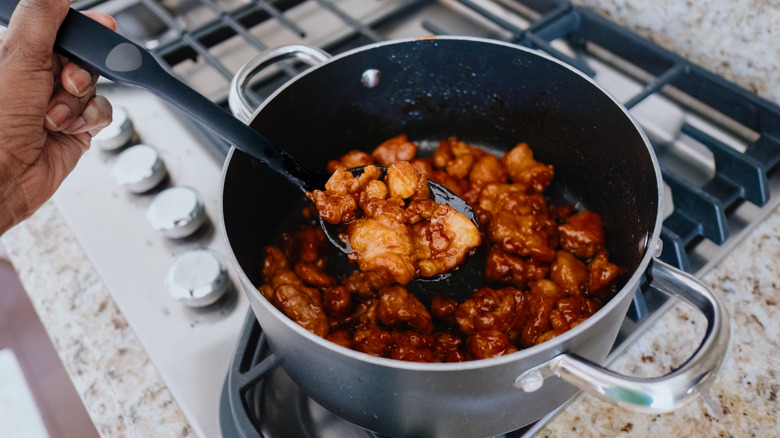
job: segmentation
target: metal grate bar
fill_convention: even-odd
[[[719,197],[727,208],[734,206],[738,200],[745,199],[758,206],[764,205],[769,199],[770,195],[767,174],[767,168],[764,164],[750,156],[738,151],[698,129],[688,124],[683,124],[681,131],[704,145],[713,152],[716,166],[716,176],[712,182],[716,184],[720,181],[731,183],[739,193],[738,199],[728,200],[724,197],[720,197],[713,191],[705,189],[714,195]]]
[[[524,33],[524,30],[503,19],[485,8],[469,0],[459,0],[460,3],[491,21],[500,27],[510,32],[514,36],[510,39],[513,41],[521,40]]]
[[[173,16],[163,7],[158,3],[152,0],[142,0],[145,5],[152,11],[180,36],[181,40],[194,50],[226,78],[231,78],[232,74],[219,60],[210,53],[206,47],[190,34],[188,30],[183,28]]]
[[[662,252],[660,258],[664,261],[686,272],[690,272],[691,268],[690,260],[687,254],[685,240],[691,241],[691,233],[698,234],[697,225],[688,219],[678,216],[668,218],[661,230],[661,237],[663,244]],[[685,238],[670,228],[669,225],[682,230],[687,235]],[[671,225],[675,221],[680,222],[676,225]]]
[[[295,33],[301,38],[305,37],[306,32],[302,29],[294,22],[281,13],[279,9],[263,0],[252,0],[252,3],[270,15],[274,19]]]
[[[211,0],[199,0],[213,11],[238,35],[239,35],[256,48],[263,50],[267,49],[267,46],[255,36],[249,33],[247,29],[227,12],[221,9]]]
[[[439,36],[442,35],[446,35],[449,33],[440,27],[433,24],[428,20],[424,20],[422,23],[422,27],[427,31],[433,35]]]
[[[188,29],[185,34],[189,37],[186,40],[182,38],[174,39],[153,49],[154,53],[159,53],[169,65],[174,66],[185,60],[194,60],[204,52],[208,54],[208,49],[238,34],[236,30],[221,17],[226,16],[235,21],[241,28],[248,29],[260,23],[278,16],[282,16],[283,11],[301,3],[300,0],[294,1],[274,2],[280,6],[273,6],[262,0],[258,0],[238,9],[228,14],[215,4],[220,17],[193,29]],[[285,19],[281,23],[299,36],[305,32],[289,20]],[[168,11],[158,5],[152,12],[164,14],[160,17],[167,23],[171,16]],[[219,70],[218,66],[214,64],[215,58],[209,55],[203,59],[206,63]],[[183,30],[178,23],[176,29],[181,35]],[[156,0],[142,0],[145,2],[156,3]]]
[[[700,227],[700,236],[705,237],[718,244],[722,244],[729,237],[729,232],[726,217],[725,208],[721,201],[702,189],[691,185],[685,180],[670,172],[666,172],[662,169],[664,181],[668,184],[671,190],[675,208],[673,213],[664,224],[675,230],[674,219],[679,216],[691,219]],[[693,242],[693,238],[684,239],[685,244]],[[681,233],[678,228],[677,234],[685,237],[687,234]]]
[[[542,50],[557,59],[567,63],[590,77],[594,77],[596,73],[586,62],[580,59],[571,57],[565,54],[561,51],[555,48],[543,38],[532,32],[528,32],[525,39],[531,43],[530,47]]]
[[[766,173],[777,167],[778,163],[780,163],[780,139],[777,137],[770,134],[763,134],[757,141],[750,144],[745,151],[745,155],[752,157],[758,162],[764,164]]]
[[[675,64],[674,66],[664,73],[656,78],[654,81],[648,84],[638,93],[623,105],[627,108],[630,109],[651,95],[656,93],[664,86],[668,84],[685,71],[686,66],[682,64]]]
[[[338,17],[356,31],[374,42],[379,42],[384,39],[371,28],[356,20],[327,0],[316,0],[317,3]]]

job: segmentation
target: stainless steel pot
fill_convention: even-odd
[[[659,253],[663,195],[659,166],[647,139],[627,111],[589,78],[545,55],[506,43],[470,38],[439,38],[378,43],[330,58],[316,50],[298,46],[284,48],[260,56],[243,67],[232,83],[231,104],[253,127],[306,160],[310,167],[323,169],[327,161],[355,148],[370,149],[401,132],[416,140],[438,140],[452,135],[495,152],[504,152],[522,140],[530,144],[538,160],[555,165],[556,179],[547,192],[554,200],[571,202],[599,213],[604,220],[611,258],[627,269],[628,277],[619,293],[587,321],[553,340],[506,356],[463,363],[427,364],[378,358],[340,347],[312,334],[292,322],[255,290],[261,279],[260,250],[283,231],[293,229],[305,201],[298,192],[270,170],[234,149],[224,166],[222,193],[222,227],[255,315],[286,372],[317,402],[351,422],[379,433],[394,436],[487,436],[514,430],[541,418],[582,389],[620,406],[653,413],[674,410],[710,383],[727,349],[730,334],[726,314],[717,297],[695,279],[653,258]],[[641,379],[618,375],[599,366],[607,355],[643,276],[648,279],[648,285],[695,305],[708,319],[708,329],[699,349],[681,368],[661,378]],[[242,97],[242,89],[259,67],[287,56],[318,64],[291,80],[253,112]]]

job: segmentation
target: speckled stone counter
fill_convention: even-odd
[[[3,238],[3,243],[59,355],[99,433],[105,437],[194,437],[189,425],[139,341],[123,316],[74,235],[53,202],[49,202],[31,218],[8,232]]]
[[[52,202],[27,221],[1,238],[101,436],[161,437],[194,436],[188,423],[65,221]],[[576,436],[698,436],[744,436],[779,437],[780,393],[780,212],[774,212],[703,279],[722,299],[731,316],[732,344],[720,373],[710,390],[700,399],[674,413],[655,415],[629,413],[585,395],[578,397],[538,435],[545,437]],[[780,103],[780,46],[776,35],[780,30],[780,4],[775,0],[756,0],[695,2],[679,0],[575,0],[576,4],[589,6],[613,20],[772,101]],[[685,361],[700,342],[705,323],[703,318],[687,306],[677,305],[614,362],[610,367],[624,374],[647,377],[664,374]]]

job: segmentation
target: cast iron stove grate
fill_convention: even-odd
[[[213,70],[226,84],[235,72],[219,53],[219,48],[236,40],[259,51],[270,45],[252,31],[271,22],[284,29],[298,42],[312,43],[333,54],[355,47],[392,37],[399,24],[414,19],[423,34],[453,34],[489,37],[541,50],[592,76],[609,91],[614,82],[627,81],[633,85],[613,93],[636,115],[654,145],[673,207],[665,218],[662,231],[663,250],[659,258],[698,276],[703,275],[780,203],[780,179],[776,170],[780,155],[780,108],[601,17],[589,9],[571,6],[567,1],[541,0],[484,0],[400,1],[371,15],[357,18],[340,1],[248,0],[136,0],[133,7],[141,9],[152,30],[122,32],[149,48],[167,69],[189,82],[180,66],[194,62]],[[268,413],[257,410],[265,386],[281,372],[250,311],[225,386],[222,403],[223,427],[227,436],[257,436],[268,431],[262,419]],[[622,351],[634,338],[672,306],[665,296],[651,289],[641,289],[632,305],[608,361]],[[316,39],[291,18],[297,10],[310,6],[337,18],[339,31]],[[297,73],[297,66],[288,66],[253,86],[256,102]],[[418,19],[419,12],[443,4],[437,12],[456,10],[468,17],[465,31],[435,15]],[[211,19],[182,24],[182,3],[210,11]],[[213,140],[211,153],[223,158],[230,147],[204,130],[204,136]],[[311,404],[302,393],[294,404],[296,411],[312,414]],[[84,0],[73,5],[79,8],[92,7],[105,2],[100,0]],[[226,108],[226,88],[212,98]],[[518,431],[508,436],[523,436],[527,431]],[[655,100],[649,115],[644,109]],[[673,115],[671,123],[663,117],[668,113]],[[546,418],[527,430],[532,430],[545,422]]]

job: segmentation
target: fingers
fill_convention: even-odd
[[[107,126],[112,122],[112,107],[109,101],[104,96],[97,95],[91,99],[84,110],[81,115],[85,122],[78,130],[74,130],[71,134],[77,134],[87,132],[93,137],[101,130]]]
[[[87,16],[107,27],[116,32],[116,22],[111,16],[97,12],[93,11],[83,11],[82,13]]]
[[[92,136],[112,122],[112,108],[109,102],[105,97],[93,94],[80,98],[64,93],[46,114],[46,129],[52,132],[61,132],[67,134],[79,134],[88,131]],[[76,112],[71,110],[75,107],[83,110]]]
[[[45,120],[45,125],[48,130],[70,134],[85,132],[104,127],[110,122],[111,108],[107,100],[101,98],[96,101],[94,97],[98,76],[85,70],[75,63],[67,61],[60,71],[60,86],[50,100]],[[110,16],[87,10],[84,14],[114,31],[117,23]],[[104,123],[107,116],[108,123]]]
[[[74,96],[83,97],[87,95],[94,90],[93,86],[97,80],[97,75],[91,73],[85,70],[73,62],[69,62],[63,66],[60,75],[63,89]]]

